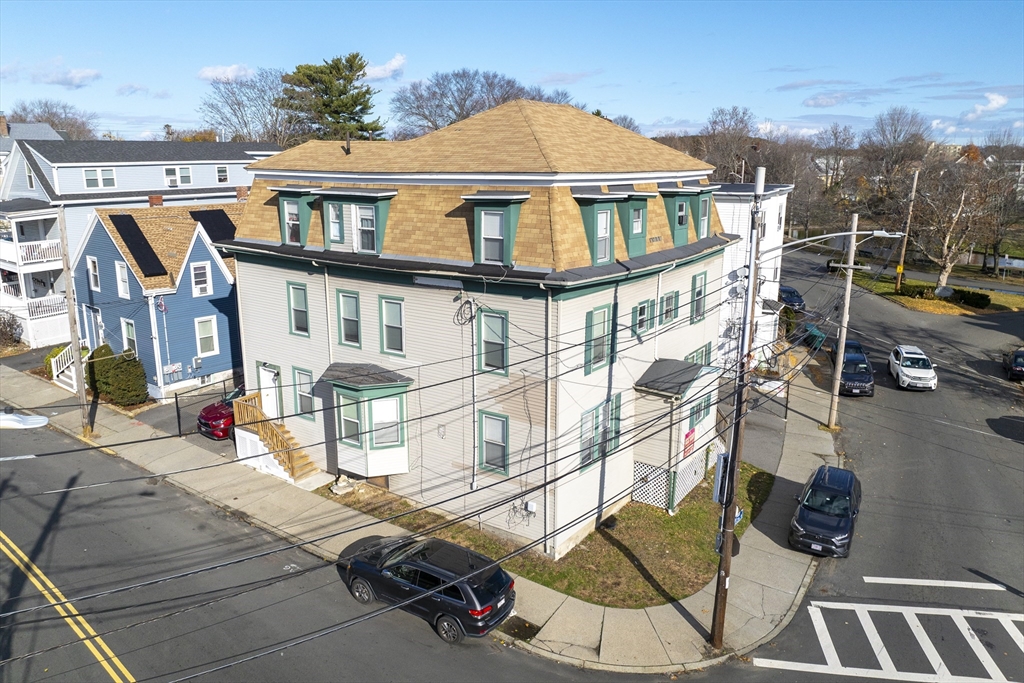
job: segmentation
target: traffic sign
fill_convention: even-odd
[[[902,274],[904,269],[903,265],[901,264],[896,266],[896,273],[898,274]]]

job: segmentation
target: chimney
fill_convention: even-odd
[[[10,133],[8,122],[6,115],[0,110],[0,137],[9,137]]]
[[[163,195],[149,195],[148,198],[150,207],[156,207],[163,206]]]
[[[250,188],[246,186],[236,186],[236,201],[240,202],[246,202],[249,196]]]

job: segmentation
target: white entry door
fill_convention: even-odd
[[[268,418],[276,420],[280,417],[279,396],[279,389],[280,373],[276,370],[272,368],[264,366],[259,366],[259,384],[261,396],[262,409]]]

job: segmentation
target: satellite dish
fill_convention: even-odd
[[[947,298],[953,295],[954,289],[948,286],[943,286],[935,289],[935,295],[940,298]]]

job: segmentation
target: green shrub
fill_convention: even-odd
[[[991,303],[991,299],[990,295],[980,292],[961,289],[954,289],[953,295],[950,297],[950,301],[979,309],[987,308]]]
[[[15,346],[20,340],[23,329],[19,319],[12,313],[8,311],[0,312],[0,346]]]
[[[902,284],[898,295],[913,298],[931,300],[936,299],[933,288],[927,285],[914,285]]]
[[[47,378],[53,380],[52,369],[52,365],[51,361],[58,355],[63,352],[66,347],[57,346],[53,349],[44,357],[43,361],[42,368]]]
[[[783,334],[787,339],[791,335],[796,327],[797,321],[796,323],[797,313],[788,306],[783,308],[780,314],[783,325]]]
[[[148,391],[145,371],[141,362],[138,358],[123,354],[112,359],[107,376],[107,391],[103,392],[113,403],[122,406],[135,405],[145,402],[148,397]]]
[[[111,348],[108,344],[104,344],[96,349],[89,358],[87,363],[86,372],[87,384],[94,394],[108,394],[107,376],[114,359],[114,354]]]

